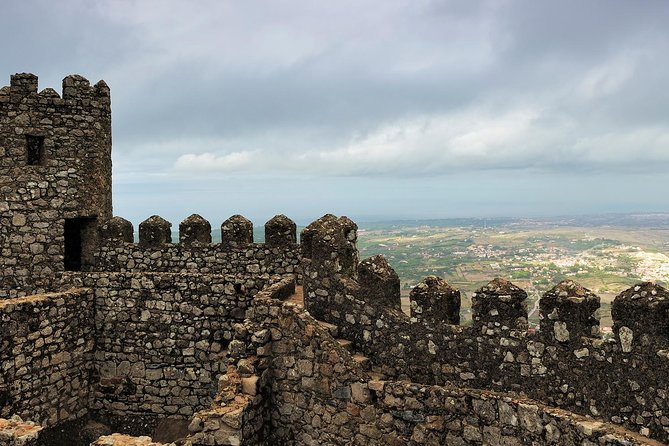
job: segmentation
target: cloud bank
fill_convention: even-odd
[[[61,1],[28,0],[6,4],[0,21],[3,37],[2,72],[32,71],[39,74],[41,86],[58,86],[63,76],[76,71],[94,81],[103,78],[111,85],[114,117],[114,181],[140,187],[148,181],[252,175],[268,178],[301,175],[322,178],[420,179],[491,171],[509,173],[531,171],[566,177],[574,172],[591,172],[609,180],[650,171],[666,183],[669,164],[669,32],[669,2],[649,0],[642,5],[623,0],[566,1],[506,0],[451,1],[445,0],[344,0],[339,2],[182,0]]]

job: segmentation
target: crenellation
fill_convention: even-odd
[[[599,319],[597,312],[600,306],[600,298],[576,282],[570,280],[566,280],[561,282],[544,294],[540,300],[540,332],[547,342],[557,345],[561,343],[579,343],[581,337],[598,337],[600,333],[599,326]]]
[[[511,330],[517,330],[526,331],[528,326],[527,315],[526,292],[510,282],[501,278],[496,278],[472,294],[472,318],[475,331],[484,335],[498,335]]]
[[[56,99],[60,99],[61,98],[59,94],[54,89],[50,88],[46,88],[39,92],[39,94],[40,98],[48,100]]]
[[[10,76],[10,95],[13,102],[19,102],[25,97],[31,94],[36,94],[38,90],[38,78],[36,75],[29,73],[18,73]]]
[[[63,100],[76,100],[85,99],[92,96],[93,90],[91,87],[89,80],[79,75],[69,75],[63,79],[62,85],[63,91]]]
[[[642,416],[652,414],[658,401],[667,404],[665,396],[658,399],[657,394],[667,395],[667,381],[656,371],[666,369],[666,350],[650,351],[631,363],[613,340],[595,335],[570,338],[568,344],[527,328],[526,292],[506,280],[496,279],[480,289],[473,298],[474,318],[472,326],[459,326],[411,321],[405,314],[386,308],[376,308],[357,298],[357,279],[339,273],[337,257],[348,258],[348,253],[331,249],[338,245],[336,218],[329,216],[310,229],[309,246],[319,246],[319,237],[323,237],[326,250],[311,249],[304,252],[316,258],[302,260],[305,267],[304,295],[306,308],[319,319],[334,325],[339,336],[352,342],[354,350],[371,359],[371,368],[391,379],[409,379],[414,382],[442,385],[447,383],[476,388],[521,392],[550,404],[585,415],[603,417],[634,428],[643,419],[643,432],[661,438],[669,434],[669,425],[662,424],[661,418]],[[564,282],[553,289],[559,295],[568,288],[566,297],[579,302],[581,297],[591,305],[598,300],[576,285]],[[324,221],[329,222],[330,230],[322,231]],[[621,385],[624,391],[611,391]],[[647,383],[647,388],[640,386],[639,381]],[[629,398],[629,392],[636,394],[634,399]]]
[[[230,227],[229,223],[240,224],[237,228],[241,242],[232,244],[230,240],[217,244],[210,244],[211,232],[206,221],[197,217],[188,218],[180,225],[181,239],[179,243],[167,243],[168,232],[171,241],[171,229],[168,222],[159,217],[155,216],[140,224],[140,240],[138,244],[133,243],[131,223],[117,216],[107,221],[101,228],[101,245],[94,255],[95,270],[125,272],[196,272],[212,274],[227,274],[240,275],[255,274],[261,276],[296,276],[301,283],[300,246],[295,244],[278,247],[271,247],[264,243],[245,243],[252,238],[252,224],[242,217],[228,220],[223,226]],[[189,237],[196,235],[192,242],[184,238],[189,230]],[[148,243],[142,241],[143,236],[149,237]],[[154,238],[165,241],[162,243],[155,242]],[[147,231],[154,235],[148,236]]]
[[[614,336],[601,335],[596,315],[600,298],[573,281],[562,281],[543,295],[539,303],[542,319],[538,331],[527,326],[527,292],[500,277],[477,290],[472,299],[472,324],[460,324],[460,292],[439,277],[429,275],[410,292],[411,316],[401,311],[399,279],[388,260],[379,255],[359,261],[356,224],[348,218],[327,214],[304,228],[297,243],[296,223],[281,214],[265,223],[266,243],[253,242],[253,223],[237,214],[221,224],[221,244],[211,244],[211,224],[195,213],[180,223],[178,243],[172,243],[171,223],[155,215],[139,224],[139,243],[134,243],[132,222],[111,215],[111,119],[109,86],[75,75],[64,78],[62,99],[52,88],[38,92],[37,76],[19,73],[0,92],[0,372],[0,444],[14,446],[162,445],[205,446],[224,444],[259,446],[278,444],[381,445],[581,444],[654,446],[669,441],[669,292],[657,285],[641,282],[613,300]]]
[[[208,221],[198,214],[193,214],[182,221],[179,225],[179,242],[186,246],[198,246],[211,244],[212,239],[211,234],[211,225]]]
[[[315,269],[325,268],[332,269],[337,273],[357,278],[358,256],[357,243],[357,225],[346,217],[337,217],[331,214],[326,214],[303,229],[300,239],[301,243],[301,254],[303,258],[308,259]]]
[[[456,325],[460,324],[460,316],[461,298],[460,291],[453,288],[442,278],[435,276],[427,276],[411,290],[410,297],[411,322],[419,322],[431,326],[439,326],[443,324],[449,324]]]
[[[361,261],[357,269],[358,282],[360,286],[359,293],[360,298],[366,303],[373,306],[378,306],[390,308],[401,309],[400,284],[400,279],[396,272],[392,269],[383,255],[376,255]]]
[[[395,381],[391,379],[373,379],[363,372],[353,357],[336,343],[327,330],[320,328],[319,322],[290,303],[285,303],[259,294],[245,322],[247,333],[267,331],[273,335],[264,343],[242,342],[245,348],[234,359],[236,365],[257,374],[272,370],[271,444],[359,444],[376,445],[401,444],[519,444],[581,444],[654,445],[658,443],[610,424],[544,405],[520,395],[450,386],[441,386]],[[248,366],[269,352],[274,352],[273,359],[259,368]]]
[[[109,99],[111,94],[110,89],[108,85],[104,80],[100,80],[95,84],[93,88],[94,94],[98,99],[99,100],[106,98]]]
[[[234,248],[243,248],[253,243],[253,222],[238,214],[237,214],[230,217],[221,224],[221,245],[225,247]]]
[[[340,288],[339,292],[345,294],[350,291],[341,279],[347,277],[356,278],[358,265],[357,236],[357,225],[345,217],[338,218],[331,214],[327,214],[305,227],[301,234],[301,247],[303,278],[305,289],[304,305],[307,310],[318,319],[328,322],[328,308],[333,304],[336,297],[335,287]],[[359,286],[353,280],[349,285],[355,287],[355,294],[358,294]],[[341,314],[336,314],[337,319],[341,319]]]
[[[171,223],[156,214],[139,223],[139,245],[146,248],[160,248],[167,244],[171,244],[172,240]]]
[[[615,338],[623,352],[627,353],[665,349],[669,344],[669,291],[658,285],[648,282],[644,282],[636,285],[619,294],[613,301],[612,306],[613,329]]]
[[[292,245],[297,243],[296,224],[290,219],[284,215],[280,214],[275,216],[265,223],[265,243],[270,246],[275,246],[279,247]]]
[[[102,243],[106,245],[112,246],[118,243],[133,243],[134,239],[134,229],[131,222],[121,217],[115,216],[105,222],[101,227],[101,233]]]

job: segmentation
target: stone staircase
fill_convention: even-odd
[[[346,350],[351,353],[353,359],[364,371],[369,372],[377,379],[382,376],[378,371],[373,370],[373,366],[371,360],[367,357],[358,352],[355,351],[353,342],[339,337],[339,331],[337,326],[323,321],[316,320],[320,327],[324,329]],[[304,298],[302,286],[296,286],[295,293],[285,300],[300,307],[304,307]]]
[[[350,353],[351,353],[353,360],[364,370],[368,372],[372,371],[372,365],[371,360],[358,352],[355,351],[353,342],[345,339],[339,338],[338,333],[338,327],[332,324],[322,321],[317,321],[319,325],[327,331],[339,344],[342,347]]]

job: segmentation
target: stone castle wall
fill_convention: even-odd
[[[93,358],[94,340],[92,321],[94,312],[91,290],[75,290],[65,292],[32,296],[0,301],[0,418],[14,415],[49,426],[81,417],[87,413],[90,393],[89,373]]]
[[[669,442],[669,291],[646,282],[623,292],[613,303],[613,337],[601,337],[596,314],[600,298],[573,282],[564,282],[545,293],[540,302],[541,323],[539,332],[527,330],[526,292],[505,280],[495,279],[472,296],[473,325],[459,326],[460,293],[438,278],[428,278],[411,292],[411,317],[401,312],[399,278],[381,255],[358,261],[357,226],[348,218],[325,215],[304,230],[298,245],[295,222],[280,214],[265,224],[265,244],[254,243],[252,222],[237,214],[221,224],[221,243],[211,244],[211,224],[195,213],[179,224],[179,243],[172,243],[171,223],[155,215],[139,224],[139,243],[135,244],[132,224],[111,214],[111,118],[109,89],[103,81],[93,86],[79,75],[64,78],[62,97],[50,88],[38,93],[36,75],[16,74],[0,94],[0,444],[37,445],[38,426],[9,416],[20,415],[49,429],[103,414],[107,419],[192,418],[185,446],[228,444],[263,445],[547,444],[656,445],[618,426],[584,418],[593,417]],[[295,291],[294,279],[304,284],[304,308],[282,301]],[[99,439],[98,444],[148,444],[149,440],[118,436]],[[356,357],[331,336],[334,330],[356,350]],[[369,358],[371,369],[361,366],[360,352]],[[70,290],[51,294],[38,293],[66,287]]]
[[[25,422],[17,416],[15,416],[10,419],[0,419],[0,443],[4,446],[37,446],[38,437],[42,429],[40,426],[33,422]]]
[[[656,442],[609,424],[591,420],[523,398],[485,391],[373,379],[331,335],[328,329],[299,307],[282,301],[295,287],[285,280],[255,295],[243,324],[234,325],[234,339],[229,346],[229,365],[218,381],[218,391],[210,407],[195,413],[189,427],[191,434],[179,443],[188,446],[236,444],[249,446],[306,444],[357,445],[395,445],[420,444],[477,445],[568,444],[623,446],[643,445],[658,446]],[[115,295],[115,281],[138,280],[143,290],[163,290],[175,293],[168,285],[162,289],[159,278],[164,274],[104,275],[73,273],[67,280],[95,281],[102,290],[96,300]],[[0,432],[10,444],[41,444],[34,441],[39,427],[16,420],[0,420]],[[100,438],[95,445],[160,445],[148,438],[116,434]],[[118,290],[133,290],[132,284],[126,284]],[[135,298],[128,297],[129,308],[134,308]],[[19,304],[23,300],[17,299],[7,307]],[[153,277],[153,289],[148,277]]]
[[[49,88],[38,93],[37,77],[31,74],[16,74],[11,77],[11,85],[0,89],[0,298],[21,296],[52,289],[53,274],[64,270],[64,241],[65,219],[80,218],[91,218],[91,230],[83,237],[91,237],[90,244],[94,244],[96,222],[111,217],[111,116],[109,87],[102,81],[93,86],[81,76],[69,76],[64,79],[62,96]],[[34,149],[29,160],[29,145]]]
[[[98,271],[139,272],[178,272],[214,274],[251,275],[261,277],[280,276],[284,277],[295,276],[301,279],[299,246],[296,241],[296,224],[284,216],[277,216],[266,223],[265,230],[266,243],[253,243],[253,223],[240,216],[233,216],[221,225],[222,241],[216,244],[211,244],[211,224],[199,216],[194,214],[179,225],[180,234],[178,243],[172,243],[171,230],[172,224],[158,216],[153,216],[140,224],[139,243],[133,243],[133,228],[131,223],[116,216],[102,227],[101,247],[96,256],[94,269]]]
[[[233,325],[242,321],[254,295],[270,282],[262,279],[202,274],[79,272],[64,273],[63,282],[68,285],[92,288],[95,305],[95,353],[93,366],[92,397],[91,409],[110,415],[143,414],[153,416],[168,416],[187,417],[210,404],[216,392],[218,376],[226,369],[225,353],[233,334]]]
[[[242,323],[253,296],[272,282],[260,278],[197,274],[80,272],[65,272],[61,278],[63,287],[78,287],[65,292],[0,300],[1,335],[0,418],[18,415],[49,427],[89,415],[118,423],[125,419],[148,420],[164,417],[190,418],[195,412],[208,408],[217,393],[219,377],[227,370],[226,351],[237,324]]]
[[[546,293],[541,301],[542,329],[536,333],[527,331],[526,292],[503,280],[495,280],[473,295],[473,326],[467,327],[445,323],[428,325],[418,318],[411,318],[392,306],[379,303],[378,296],[365,292],[369,285],[361,285],[353,268],[341,268],[351,262],[342,258],[350,255],[351,229],[349,222],[326,216],[304,230],[310,234],[304,245],[305,307],[319,319],[336,325],[340,336],[354,342],[355,349],[371,359],[376,369],[388,377],[428,384],[452,383],[461,386],[521,393],[550,405],[609,420],[663,440],[669,440],[669,383],[665,377],[669,362],[669,333],[666,328],[669,305],[669,293],[661,287],[650,284],[640,284],[621,294],[613,303],[614,337],[601,338],[593,314],[599,306],[599,299],[577,284],[565,282]],[[449,306],[426,306],[425,300],[411,304],[424,312],[436,307],[448,312]],[[424,288],[449,299],[453,296],[426,283]],[[427,319],[444,321],[455,319],[453,314],[439,314]],[[381,288],[388,280],[389,273],[382,273],[375,279]],[[418,289],[412,299],[425,294]]]
[[[238,444],[319,445],[404,445],[408,444],[489,445],[555,444],[613,445],[660,444],[613,425],[595,421],[558,409],[552,409],[521,396],[512,397],[488,391],[372,379],[353,358],[330,334],[327,328],[294,304],[281,302],[279,292],[272,297],[261,293],[254,301],[241,336],[237,336],[231,355],[239,370],[251,371],[258,378],[258,391],[271,396],[270,429],[260,444],[256,439]]]

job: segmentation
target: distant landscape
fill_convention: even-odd
[[[530,323],[538,324],[538,297],[562,279],[573,279],[602,297],[601,322],[604,327],[611,326],[610,303],[619,292],[640,281],[655,281],[661,284],[669,284],[669,214],[627,214],[574,217],[524,219],[460,219],[366,223],[359,224],[359,247],[362,258],[376,254],[384,254],[401,278],[403,296],[407,297],[411,288],[427,275],[436,275],[444,278],[463,293],[463,311],[465,320],[470,319],[469,313],[471,293],[495,277],[507,278],[526,290],[529,296]]]

